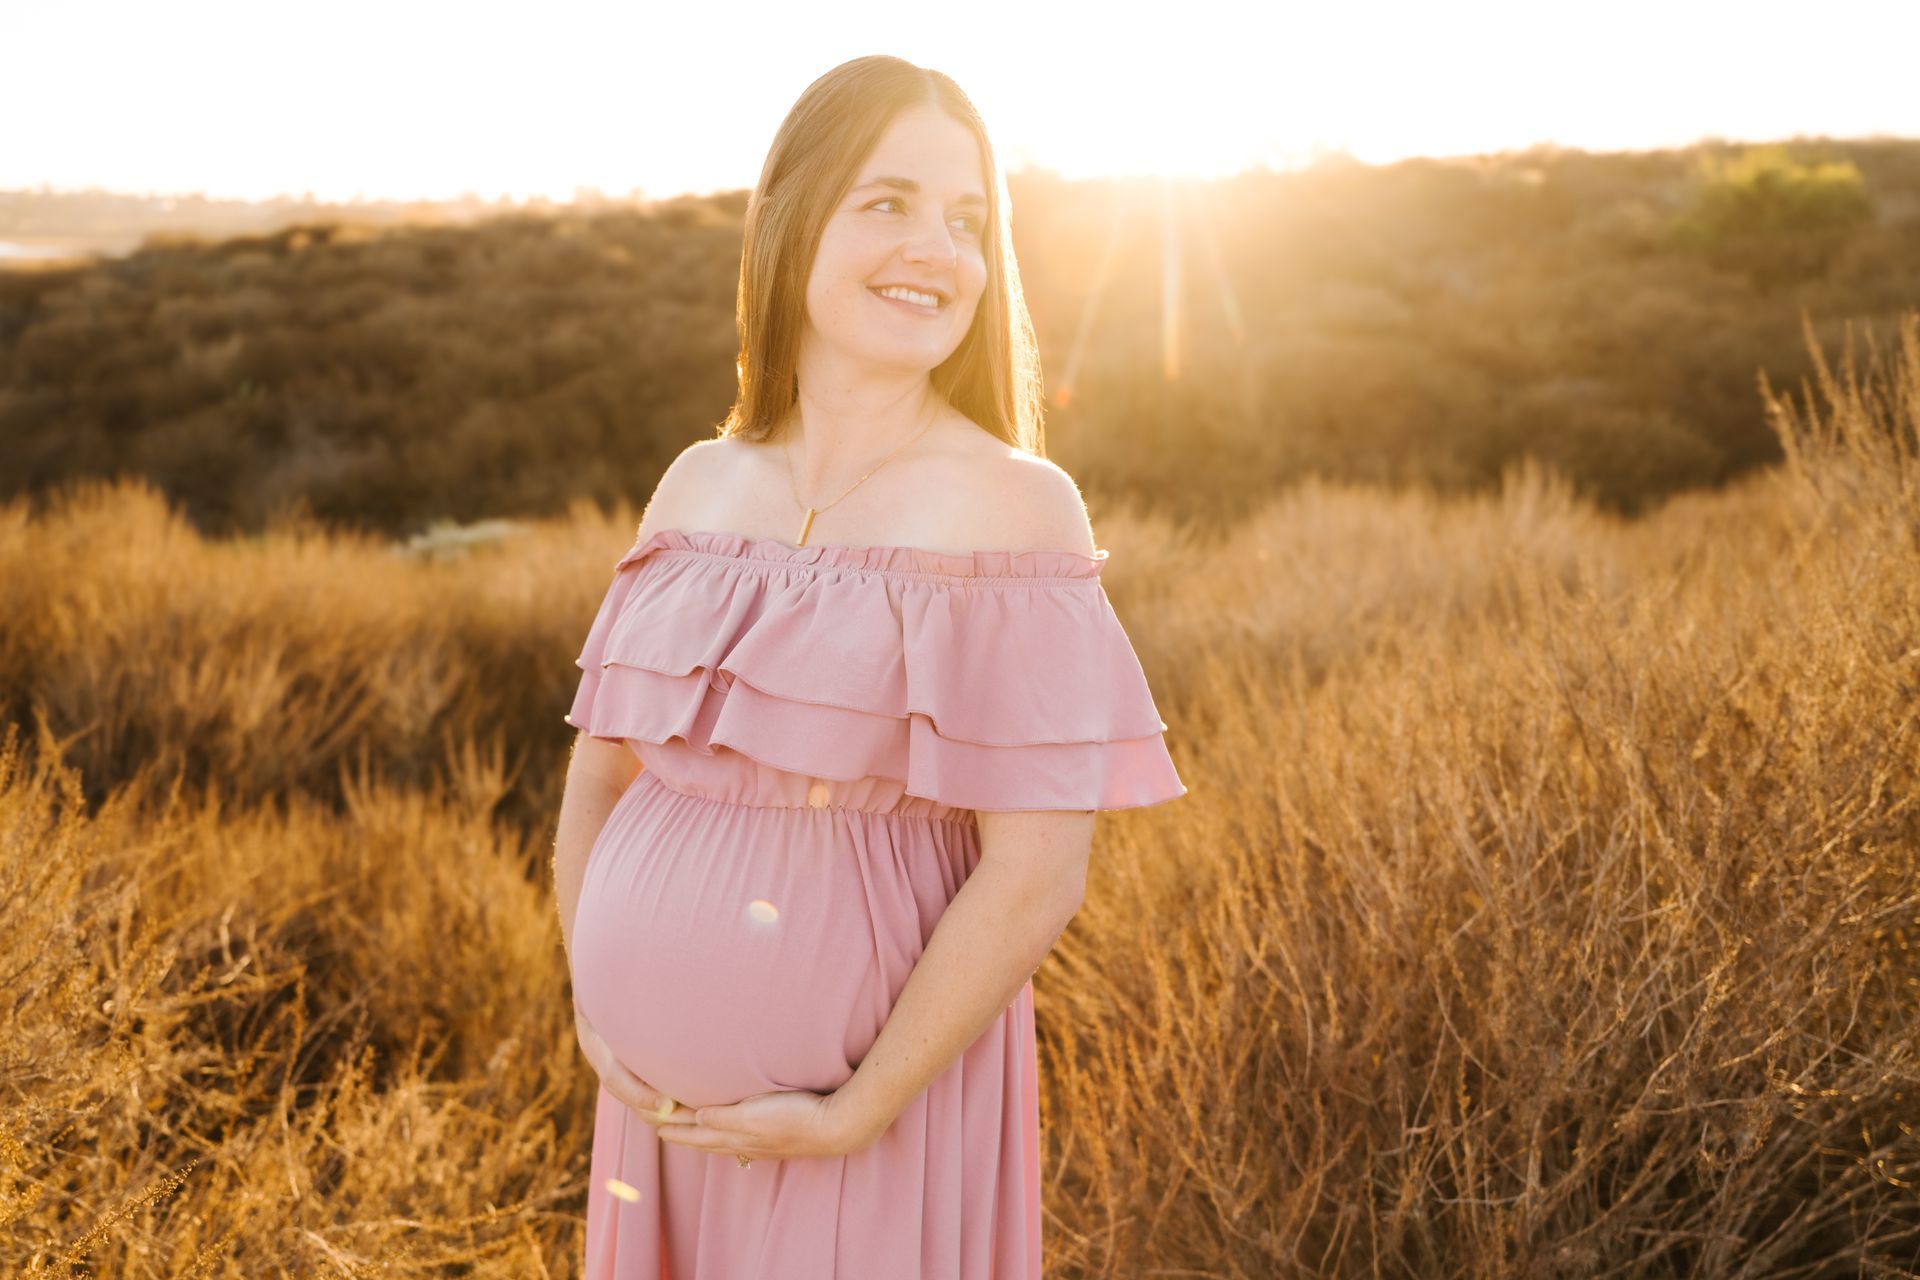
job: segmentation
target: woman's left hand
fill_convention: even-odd
[[[696,1108],[692,1123],[656,1126],[660,1139],[721,1154],[771,1159],[852,1154],[870,1144],[863,1130],[847,1123],[833,1109],[833,1096],[805,1091],[779,1091],[752,1095],[735,1103]]]

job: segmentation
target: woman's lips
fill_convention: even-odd
[[[911,314],[926,317],[939,315],[943,308],[936,307],[927,307],[884,295],[877,290],[869,289],[870,293],[883,302],[904,310]]]

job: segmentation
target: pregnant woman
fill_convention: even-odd
[[[718,436],[682,451],[662,477],[586,635],[569,722],[579,729],[556,838],[555,877],[581,1047],[599,1076],[583,1274],[602,1280],[1040,1280],[1041,1179],[1032,974],[1080,904],[1095,813],[1183,796],[1145,676],[1099,579],[1104,564],[1072,478],[1042,456],[1037,361],[1012,249],[1004,185],[978,114],[951,79],[888,56],[849,61],[809,86],[780,129],[748,208],[738,298],[738,397]]]

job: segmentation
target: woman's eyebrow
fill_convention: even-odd
[[[871,180],[857,187],[856,191],[883,186],[913,193],[920,192],[920,184],[914,179],[897,176],[883,176]],[[976,193],[967,193],[956,199],[955,204],[985,206],[986,202],[983,195]]]

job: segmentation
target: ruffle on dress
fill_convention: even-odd
[[[958,808],[994,811],[1120,809],[1155,804],[1184,795],[1142,667],[1098,579],[1108,552],[1031,551],[950,553],[907,547],[797,546],[732,533],[664,529],[641,539],[622,557],[577,660],[583,675],[566,721],[596,737],[658,744],[678,739],[705,755],[729,748],[770,767],[826,779],[891,778],[907,792]]]

